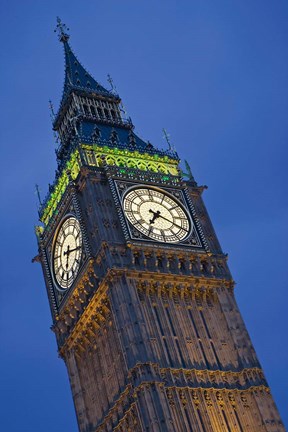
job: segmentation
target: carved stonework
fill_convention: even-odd
[[[55,180],[38,213],[43,226],[35,228],[40,250],[35,260],[42,264],[59,352],[67,367],[80,432],[180,432],[197,431],[284,432],[284,428],[240,313],[234,295],[234,284],[227,262],[228,257],[222,250],[202,199],[205,186],[198,186],[186,162],[187,182],[180,176],[182,171],[178,155],[169,144],[169,150],[160,150],[136,135],[131,119],[124,118],[119,96],[112,90],[105,89],[84,69],[69,46],[69,37],[63,24],[58,20],[59,39],[64,45],[67,65],[63,99],[53,125],[60,138]],[[68,216],[77,221],[78,233],[69,228],[61,237],[61,225]],[[57,282],[53,265],[59,261],[62,270]]]

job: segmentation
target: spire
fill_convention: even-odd
[[[58,16],[57,21],[57,25],[55,30],[58,34],[59,41],[63,43],[65,56],[65,78],[62,101],[63,102],[73,89],[88,93],[92,92],[106,96],[119,99],[119,97],[106,89],[97,82],[86,70],[81,64],[73,52],[68,42],[70,35],[67,33],[69,30],[66,25],[62,23],[61,19]]]

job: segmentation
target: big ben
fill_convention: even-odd
[[[59,137],[60,145],[57,151],[57,170],[55,180],[39,211],[42,224],[36,230],[39,247],[39,259],[42,265],[59,352],[67,367],[80,432],[142,432],[146,431],[173,432],[227,432],[282,432],[284,428],[234,297],[234,283],[227,264],[227,257],[222,250],[202,199],[203,187],[197,184],[188,166],[183,174],[177,153],[171,148],[164,152],[137,136],[131,119],[123,116],[119,94],[103,87],[87,72],[71,49],[65,25],[58,20],[59,37],[65,52],[65,81],[62,99],[52,126]]]

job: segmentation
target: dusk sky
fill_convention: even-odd
[[[284,0],[101,0],[67,1],[1,0],[0,8],[1,72],[0,88],[1,102],[1,283],[0,306],[1,320],[0,429],[11,432],[78,432],[77,423],[65,365],[58,357],[55,337],[50,328],[52,323],[44,281],[40,265],[30,261],[38,253],[34,225],[38,225],[36,183],[40,186],[42,198],[46,195],[49,183],[53,183],[56,166],[55,147],[48,104],[50,98],[57,111],[64,81],[64,53],[55,33],[56,17],[60,16],[70,29],[70,43],[79,60],[101,84],[110,88],[106,76],[110,74],[139,135],[159,148],[167,148],[161,128],[166,128],[181,159],[187,159],[198,183],[208,185],[204,199],[223,250],[229,254],[229,265],[236,284],[236,298],[283,421],[288,427],[288,384],[287,291],[288,269],[287,260],[288,226],[287,222],[288,60],[288,2]]]

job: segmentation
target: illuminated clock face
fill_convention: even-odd
[[[55,237],[52,257],[52,261],[54,277],[60,288],[67,289],[71,286],[78,273],[83,249],[82,248],[82,235],[79,221],[74,216],[70,216],[63,221]]]
[[[129,222],[139,231],[148,237],[159,242],[176,243],[184,240],[189,235],[191,228],[191,223],[187,214],[182,205],[169,195],[164,192],[150,188],[141,187],[128,191],[123,200],[123,206],[125,214]]]

